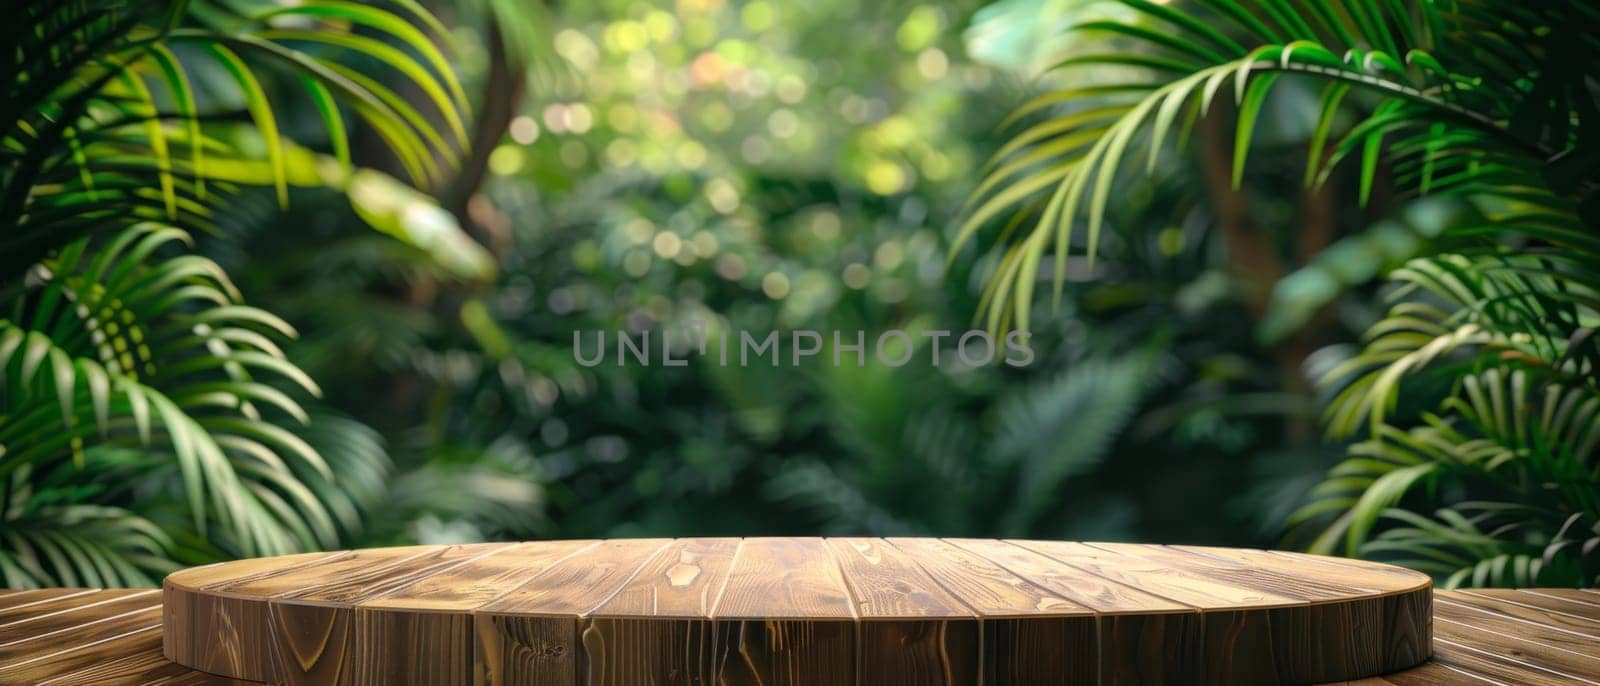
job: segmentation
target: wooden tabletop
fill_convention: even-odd
[[[1184,682],[1200,675],[1215,683],[1305,683],[1360,678],[1410,667],[1427,659],[1430,644],[1431,581],[1417,572],[1367,562],[1267,551],[1127,544],[949,539],[751,538],[743,539],[648,539],[404,547],[238,561],[180,571],[165,580],[165,652],[180,665],[237,678],[280,683],[525,683],[533,684],[772,683],[850,684]]]
[[[237,682],[184,667],[166,660],[161,652],[161,594],[155,589],[105,591],[82,589],[47,589],[43,590],[0,590],[0,684],[58,685],[73,686],[88,684],[220,684]]]
[[[1423,665],[1394,674],[1342,683],[1368,686],[1506,685],[1594,684],[1600,675],[1600,592],[1551,589],[1520,590],[1442,591],[1435,593],[1434,658]],[[162,686],[247,683],[195,671],[169,661],[162,655],[151,591],[56,589],[41,591],[0,591],[0,684],[42,684],[50,686],[86,684],[140,684]],[[131,605],[137,620],[124,625]],[[976,683],[976,679],[953,678],[953,683]],[[1045,677],[1030,683],[1054,683]]]

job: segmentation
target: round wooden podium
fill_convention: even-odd
[[[559,541],[389,548],[244,560],[178,571],[164,581],[163,652],[176,663],[223,676],[276,683],[429,684],[897,684],[1310,683],[1361,678],[1411,667],[1427,659],[1431,643],[1432,582],[1423,574],[1376,563],[1272,551],[1129,544],[951,539],[751,538]]]

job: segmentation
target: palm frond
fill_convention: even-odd
[[[1054,288],[1060,293],[1068,253],[1077,246],[1094,259],[1116,175],[1139,158],[1152,168],[1180,127],[1213,109],[1219,97],[1230,97],[1238,110],[1233,166],[1235,187],[1242,181],[1257,115],[1272,89],[1290,79],[1327,83],[1307,162],[1307,184],[1321,183],[1346,157],[1360,157],[1360,199],[1365,205],[1381,158],[1397,170],[1400,197],[1447,196],[1483,201],[1500,189],[1542,187],[1546,162],[1578,145],[1575,131],[1554,139],[1548,129],[1568,111],[1527,129],[1516,126],[1512,115],[1534,98],[1522,79],[1483,78],[1474,73],[1484,36],[1501,36],[1508,24],[1531,35],[1597,27],[1592,11],[1552,7],[1488,17],[1477,11],[1447,11],[1440,2],[1406,8],[1396,4],[1367,12],[1355,2],[1332,11],[1321,2],[1287,2],[1252,8],[1230,3],[1205,3],[1195,14],[1140,0],[1123,3],[1162,26],[1150,29],[1133,22],[1095,21],[1070,27],[1088,37],[1110,31],[1132,45],[1126,51],[1073,58],[1062,64],[1069,87],[1041,95],[1020,108],[1014,120],[1051,113],[1018,133],[992,162],[955,237],[952,253],[960,250],[981,229],[1009,211],[1032,225],[995,247],[999,260],[982,309],[990,328],[1027,328],[1041,260],[1052,255]],[[1522,74],[1547,72],[1558,57],[1541,45],[1506,56]],[[1071,78],[1082,69],[1109,65],[1132,77],[1110,84]],[[1517,199],[1571,212],[1579,204],[1560,194]],[[1358,122],[1344,131],[1333,131],[1334,112],[1353,110],[1352,102],[1375,103],[1355,110]],[[1227,24],[1250,41],[1242,43],[1208,27]],[[1513,231],[1496,222],[1496,232]]]
[[[424,249],[447,253],[450,267],[470,277],[493,269],[482,249],[461,244],[458,227],[418,213],[418,198],[385,186],[386,176],[352,170],[346,119],[359,119],[374,127],[419,184],[435,183],[465,137],[460,124],[466,101],[445,52],[416,23],[438,26],[411,1],[377,4],[314,0],[263,11],[253,3],[137,3],[120,0],[24,2],[8,8],[0,135],[0,290],[8,309],[0,319],[0,479],[6,484],[0,566],[8,584],[145,585],[176,564],[232,555],[267,555],[335,545],[357,528],[389,466],[381,443],[359,424],[306,411],[301,402],[321,391],[280,348],[295,331],[276,316],[246,304],[221,267],[191,250],[194,232],[216,232],[215,212],[247,184],[272,187],[278,205],[287,204],[291,186],[331,186],[360,195],[383,230]],[[286,103],[267,99],[285,79],[320,113],[332,161],[287,139],[280,123]],[[384,83],[403,79],[427,96],[420,106],[403,100]],[[454,137],[437,136],[430,116],[445,123]]]
[[[1383,180],[1399,212],[1333,245],[1278,283],[1257,334],[1268,343],[1285,337],[1348,289],[1386,277],[1394,307],[1368,333],[1358,354],[1324,373],[1328,429],[1336,438],[1365,433],[1292,520],[1318,531],[1312,549],[1382,555],[1440,574],[1448,583],[1593,582],[1597,571],[1589,529],[1600,515],[1594,437],[1600,434],[1600,358],[1592,338],[1600,319],[1594,273],[1600,273],[1600,245],[1591,228],[1600,217],[1600,184],[1593,176],[1600,120],[1589,75],[1599,63],[1600,10],[1580,3],[1285,1],[1252,4],[1205,0],[1178,8],[1143,0],[1122,0],[1137,19],[1085,21],[1068,29],[1089,44],[1109,35],[1116,50],[1076,55],[1059,65],[1064,85],[1021,106],[1013,120],[1029,121],[992,160],[955,236],[952,256],[1003,215],[1012,216],[993,242],[993,270],[979,312],[991,329],[1027,328],[1043,261],[1059,300],[1069,251],[1096,255],[1117,176],[1140,161],[1148,172],[1181,145],[1196,119],[1216,116],[1225,97],[1234,113],[1231,183],[1244,184],[1263,106],[1287,82],[1320,89],[1320,104],[1307,124],[1305,186],[1318,188],[1345,166],[1355,166],[1357,203],[1366,207]]]

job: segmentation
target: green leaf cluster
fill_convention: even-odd
[[[442,50],[440,25],[409,0],[384,5],[328,0],[292,3],[87,0],[17,0],[0,13],[0,304],[0,585],[148,585],[177,565],[329,547],[362,526],[360,511],[382,486],[389,466],[381,440],[364,426],[316,411],[317,385],[285,356],[281,344],[296,332],[272,313],[249,306],[223,269],[195,249],[196,238],[222,234],[213,218],[243,187],[267,185],[280,206],[289,203],[291,186],[330,186],[363,194],[359,206],[415,215],[414,201],[379,202],[395,193],[351,166],[350,123],[360,122],[375,132],[419,185],[441,181],[464,138],[465,97]],[[303,148],[286,138],[287,103],[298,98],[320,115],[323,152]],[[413,221],[401,217],[383,229],[429,249],[453,241],[456,226],[431,224],[425,241]],[[483,273],[485,256],[452,244],[454,265],[463,274]],[[422,96],[402,98],[390,84],[400,81]]]
[[[1393,199],[1389,216],[1334,244],[1278,282],[1257,334],[1266,342],[1283,339],[1349,288],[1384,279],[1393,305],[1348,359],[1325,367],[1326,424],[1334,437],[1361,436],[1293,520],[1317,531],[1312,550],[1383,556],[1436,572],[1449,584],[1593,584],[1600,578],[1600,464],[1600,353],[1597,346],[1600,196],[1600,116],[1592,76],[1600,65],[1600,9],[1589,3],[1507,3],[1478,0],[1196,1],[1177,4],[1122,0],[1137,20],[1084,21],[1069,27],[1074,40],[1106,49],[1072,56],[1057,67],[1062,84],[1023,106],[1013,119],[1026,122],[989,164],[957,236],[956,251],[1008,215],[991,246],[996,259],[981,314],[991,329],[1028,328],[1036,284],[1052,282],[1059,299],[1070,252],[1082,250],[1093,260],[1119,174],[1132,164],[1151,172],[1184,145],[1200,118],[1234,113],[1231,184],[1245,184],[1263,110],[1287,82],[1311,86],[1322,93],[1307,137],[1303,184],[1313,189],[1353,165],[1356,203],[1367,207],[1380,192]]]

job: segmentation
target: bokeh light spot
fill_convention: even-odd
[[[871,276],[871,270],[864,264],[857,262],[848,265],[843,269],[842,278],[843,282],[850,288],[859,290],[864,288],[869,284]]]
[[[723,254],[716,260],[715,269],[719,275],[728,280],[737,280],[741,278],[745,275],[746,271],[744,260],[737,255],[731,254]]]
[[[629,220],[622,225],[622,232],[631,244],[642,245],[651,242],[655,232],[654,225],[647,219],[636,217]]]
[[[705,190],[705,194],[708,201],[715,210],[723,214],[730,214],[737,210],[740,202],[739,192],[728,180],[718,178],[708,183]]]
[[[805,98],[807,90],[804,80],[794,75],[784,75],[778,79],[775,88],[775,93],[779,100],[788,104],[796,104]]]
[[[652,261],[649,253],[643,250],[636,249],[630,250],[624,258],[623,264],[624,270],[628,275],[635,278],[644,276],[649,271]]]
[[[920,74],[926,79],[935,80],[944,77],[948,72],[949,60],[946,54],[938,48],[930,47],[919,53],[917,60],[917,67]]]
[[[715,236],[706,230],[696,231],[691,240],[692,244],[696,252],[703,257],[710,257],[716,253],[719,247],[719,243]]]
[[[800,124],[798,116],[791,110],[781,107],[770,115],[767,122],[769,131],[775,136],[782,139],[790,138],[798,132]]]
[[[788,277],[782,273],[778,272],[771,272],[762,277],[762,290],[769,297],[776,300],[781,299],[787,296],[790,290],[790,283]]]
[[[900,46],[908,52],[916,52],[929,45],[937,38],[943,26],[943,18],[939,8],[928,5],[920,5],[912,10],[896,32],[896,39]]]
[[[523,145],[530,145],[538,139],[540,132],[539,124],[531,117],[526,115],[519,115],[512,120],[508,128],[510,137],[516,142]]]
[[[511,145],[502,145],[495,148],[490,154],[488,164],[490,171],[496,175],[507,176],[515,174],[523,169],[524,157],[521,149]]]
[[[830,209],[816,211],[811,218],[811,230],[818,238],[824,241],[830,241],[838,237],[841,231],[841,220],[838,214]]]
[[[904,252],[900,244],[896,241],[887,241],[880,245],[874,253],[874,264],[883,270],[892,270],[896,268],[903,262]]]
[[[682,247],[682,242],[678,235],[669,231],[664,231],[655,235],[652,243],[655,253],[665,259],[671,259],[678,255]]]
[[[870,163],[866,171],[865,180],[868,187],[871,191],[880,195],[891,195],[904,189],[907,184],[906,174],[899,164],[885,160],[878,160]]]

